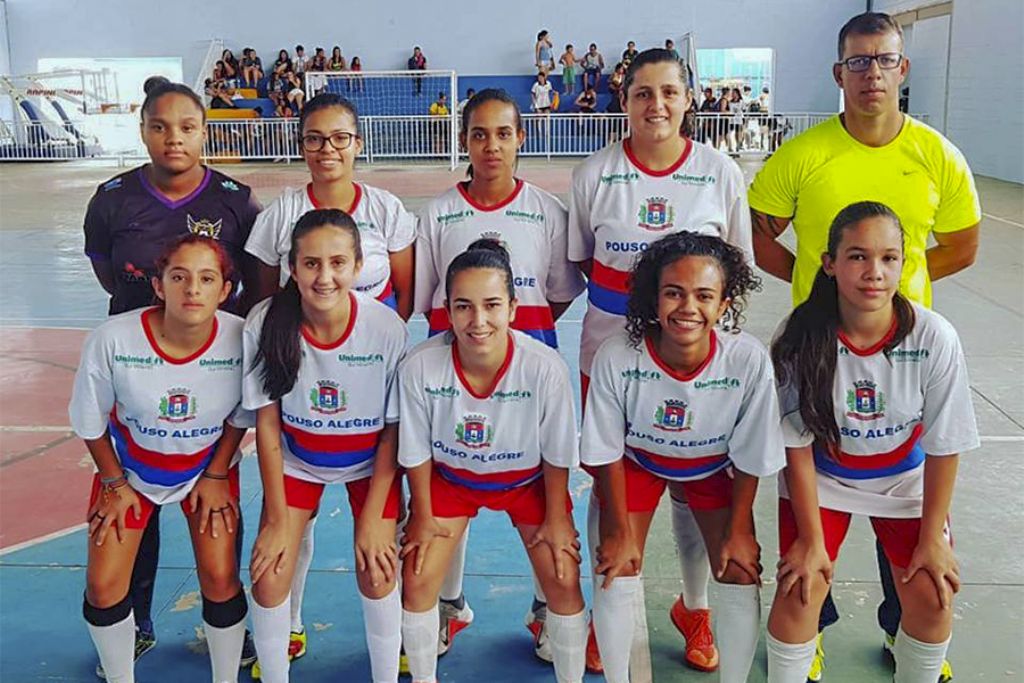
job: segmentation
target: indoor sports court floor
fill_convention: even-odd
[[[53,164],[0,165],[0,644],[0,680],[21,683],[36,681],[93,681],[96,657],[81,616],[86,541],[83,524],[92,465],[84,446],[69,430],[66,408],[84,334],[104,319],[107,299],[94,280],[82,249],[81,223],[87,201],[98,184],[119,170],[111,166]],[[935,286],[935,307],[955,324],[965,344],[983,447],[963,458],[953,511],[954,536],[965,583],[956,603],[951,659],[959,681],[1024,681],[1024,551],[1019,543],[1024,536],[1024,280],[1024,193],[1020,185],[978,178],[984,214],[980,252],[973,268]],[[473,523],[465,590],[477,618],[439,665],[440,681],[550,681],[550,668],[535,660],[522,620],[533,592],[526,559],[505,516],[491,513]],[[369,670],[353,572],[350,513],[338,489],[324,501],[305,607],[310,653],[293,666],[293,681],[368,681]],[[208,680],[197,580],[184,522],[176,509],[163,514],[163,544],[153,612],[160,645],[138,663],[140,682]],[[826,634],[827,682],[891,681],[873,614],[880,595],[869,526],[858,519],[837,565],[835,593],[842,620]],[[643,641],[634,653],[634,682],[716,681],[718,677],[681,668],[681,641],[666,614],[680,582],[664,505],[653,527],[647,555]],[[360,180],[389,189],[414,210],[462,176],[436,168],[379,166],[359,172]],[[305,183],[304,165],[227,165],[220,169],[253,186],[265,204],[285,186]],[[764,618],[775,587],[771,578],[777,553],[774,480],[763,480],[756,513],[765,567]],[[766,279],[764,292],[753,298],[747,327],[765,341],[789,307],[786,287]],[[566,198],[573,162],[525,161],[522,176]],[[257,527],[260,500],[257,461],[248,456],[242,464],[247,553]],[[583,306],[581,298],[558,325],[565,360],[575,368]],[[578,528],[583,528],[590,480],[577,472],[571,481]],[[425,336],[423,319],[412,323],[414,340]],[[755,670],[765,670],[763,638]],[[748,182],[759,164],[743,163]]]

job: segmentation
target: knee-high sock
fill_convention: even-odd
[[[299,632],[303,630],[302,608],[303,604],[304,590],[314,551],[314,534],[317,517],[314,516],[308,521],[303,533],[297,552],[295,571],[291,585],[290,630],[294,632]]]
[[[672,511],[671,515],[673,532],[683,581],[682,596],[687,609],[708,609],[708,595],[707,588],[710,577],[710,567],[705,545],[702,535],[691,510],[685,501],[680,501],[670,496]]]
[[[282,603],[273,607],[263,607],[254,599],[251,612],[254,630],[253,636],[261,669],[261,679],[263,683],[287,683],[289,676],[288,646],[289,640],[290,600],[287,596]]]
[[[247,602],[244,591],[240,588],[237,594],[225,602],[215,602],[203,596],[203,621],[210,657],[214,683],[237,683],[239,666],[246,626]]]
[[[780,641],[773,637],[771,633],[767,633],[768,677],[768,683],[805,683],[807,675],[814,657],[816,645],[816,637],[805,643],[791,644]]]
[[[588,633],[588,627],[585,609],[574,615],[562,615],[554,613],[549,609],[547,614],[546,627],[552,653],[555,673],[558,683],[582,683],[585,665],[585,650]]]
[[[629,683],[629,663],[635,627],[634,616],[634,600],[639,587],[640,577],[616,577],[608,589],[602,589],[603,575],[595,575],[593,605],[595,633],[604,668],[606,683]]]
[[[938,680],[950,641],[950,637],[941,643],[926,643],[915,639],[904,632],[901,626],[897,633],[894,650],[894,657],[896,665],[894,683],[933,683]]]
[[[402,622],[401,593],[396,585],[390,594],[380,599],[373,599],[361,595],[364,617],[364,626],[371,664],[371,672],[374,683],[396,683],[399,673],[399,660],[401,644]]]
[[[135,621],[133,612],[129,611],[128,615],[115,623],[107,625],[98,625],[87,623],[88,629],[94,643],[108,683],[134,683],[134,663]]]
[[[758,642],[760,627],[760,601],[758,585],[742,585],[721,583],[719,587],[720,598],[717,613],[716,639],[720,652],[720,683],[746,683]]]
[[[458,600],[463,594],[463,580],[465,568],[466,550],[469,534],[468,524],[453,556],[439,594],[440,599],[451,601]]]
[[[424,612],[409,612],[403,608],[401,630],[402,640],[409,665],[409,669],[414,683],[434,683],[436,676],[437,646],[439,627],[439,611],[436,604],[433,608]]]

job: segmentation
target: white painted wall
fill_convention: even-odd
[[[950,16],[946,15],[915,22],[906,35],[907,42],[905,50],[911,64],[908,83],[910,87],[910,112],[928,114],[928,124],[941,132],[945,132],[946,85],[950,23]]]
[[[583,50],[588,42],[597,42],[609,62],[624,49],[626,40],[633,39],[640,46],[662,45],[665,38],[693,31],[699,47],[771,47],[777,58],[773,98],[779,111],[836,111],[836,90],[829,74],[838,30],[849,17],[864,10],[864,0],[693,0],[682,2],[623,3],[609,0],[586,3],[554,3],[549,0],[522,0],[502,5],[474,0],[446,0],[426,5],[418,0],[396,0],[380,3],[351,0],[293,4],[256,0],[245,3],[178,0],[169,3],[152,0],[7,0],[13,72],[34,71],[39,57],[107,57],[178,56],[183,59],[186,82],[192,83],[209,38],[221,37],[237,54],[243,46],[254,46],[265,61],[273,61],[278,49],[301,42],[307,47],[341,45],[347,58],[359,54],[366,69],[403,68],[413,44],[422,45],[432,67],[455,69],[466,75],[529,73],[536,33],[542,28],[550,30],[557,50],[570,41]]]

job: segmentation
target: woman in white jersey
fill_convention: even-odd
[[[595,475],[601,511],[589,530],[595,565],[594,621],[607,682],[627,683],[634,594],[638,590],[646,536],[661,496],[670,482],[676,482],[697,520],[719,588],[717,627],[721,652],[721,681],[728,683],[746,682],[760,631],[760,549],[755,537],[752,509],[759,478],[779,471],[785,464],[773,370],[767,349],[752,336],[738,331],[746,296],[761,285],[740,250],[713,236],[681,232],[652,243],[633,270],[626,328],[604,342],[595,359],[582,431],[581,460]],[[680,626],[689,631],[710,627],[710,612],[690,608]]]
[[[419,237],[416,243],[416,310],[427,316],[431,336],[449,330],[444,281],[448,265],[474,241],[485,237],[500,242],[509,252],[519,304],[511,326],[557,349],[555,321],[584,289],[584,279],[567,255],[567,211],[554,195],[516,177],[517,154],[525,139],[519,108],[514,99],[503,90],[487,89],[475,94],[463,108],[460,141],[469,154],[469,178],[434,199],[420,212]],[[472,622],[473,614],[461,592],[467,532],[441,592],[441,630],[439,634],[439,651],[444,655],[456,633]],[[537,657],[552,661],[543,630],[544,594],[535,581],[535,601],[525,619],[535,641]]]
[[[630,136],[592,155],[574,170],[569,211],[569,258],[578,263],[589,277],[587,310],[583,324],[580,353],[581,393],[585,400],[592,361],[600,343],[623,329],[629,292],[628,277],[637,257],[650,243],[667,234],[684,230],[718,236],[741,250],[752,264],[751,230],[745,183],[740,170],[728,157],[709,146],[679,134],[692,98],[683,69],[670,50],[648,49],[639,54],[626,73],[622,108],[628,113]],[[672,620],[681,631],[686,608],[707,608],[707,561],[702,540],[680,491],[672,485],[673,529],[679,550],[683,579],[683,593],[673,606]],[[700,670],[714,670],[718,657],[709,628],[703,628],[687,640],[685,662]]]
[[[793,311],[773,344],[772,353],[780,382],[788,465],[780,482],[780,539],[779,586],[768,623],[769,681],[803,683],[815,651],[818,616],[852,514],[867,515],[892,567],[903,613],[893,649],[897,683],[933,683],[938,680],[951,634],[953,596],[960,588],[959,568],[952,549],[948,518],[960,453],[979,445],[963,353],[955,329],[938,314],[908,301],[898,291],[904,256],[902,226],[892,210],[878,202],[860,202],[842,209],[830,226],[827,250],[807,301]]]
[[[113,317],[93,331],[85,342],[69,409],[72,428],[83,439],[97,466],[88,512],[89,544],[84,614],[108,682],[134,682],[135,624],[128,584],[143,531],[156,506],[180,501],[186,515],[196,558],[203,603],[203,619],[215,683],[237,681],[247,610],[234,550],[238,514],[238,446],[252,418],[241,408],[242,365],[241,319],[217,309],[231,295],[231,260],[221,243],[192,233],[176,240],[158,257],[152,284],[160,304]]]
[[[571,515],[571,503],[567,488],[569,469],[578,461],[573,404],[568,369],[556,351],[523,333],[510,330],[518,305],[508,253],[492,240],[478,240],[449,264],[445,278],[446,306],[452,330],[427,341],[412,350],[400,371],[401,416],[398,462],[407,470],[411,492],[411,513],[403,542],[403,644],[414,683],[435,682],[439,617],[438,600],[442,582],[469,521],[482,507],[507,512],[518,530],[547,600],[546,629],[558,682],[582,682],[587,624],[579,581],[579,544]]]
[[[251,565],[254,633],[262,680],[271,683],[288,681],[289,660],[290,590],[299,545],[311,513],[318,507],[326,483],[345,483],[354,520],[357,578],[374,681],[395,681],[398,675],[401,607],[396,585],[398,561],[395,534],[400,485],[395,458],[398,414],[393,384],[407,339],[403,321],[381,302],[353,291],[363,261],[359,231],[351,217],[338,209],[317,209],[301,216],[292,232],[289,253],[290,280],[286,288],[254,308],[247,319],[243,339],[246,370],[243,385],[243,405],[256,412],[256,439],[264,497],[260,531],[253,547]]]

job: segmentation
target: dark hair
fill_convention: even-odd
[[[296,51],[304,51],[304,46],[300,44],[295,46]]]
[[[336,45],[332,48],[332,60],[336,52],[339,56],[341,56],[341,50],[340,46]]]
[[[217,258],[223,280],[228,282],[234,275],[234,269],[232,259],[221,242],[208,236],[189,232],[178,237],[166,245],[155,261],[155,274],[158,279],[162,278],[164,272],[174,254],[184,246],[189,245],[202,245],[213,251]]]
[[[469,124],[474,110],[486,102],[491,101],[501,102],[511,107],[514,112],[515,123],[517,132],[523,130],[522,118],[519,106],[515,99],[504,89],[487,88],[474,94],[464,107],[461,116],[461,133],[468,136]],[[466,174],[472,179],[474,173],[471,162]]]
[[[900,38],[901,50],[904,42],[904,36],[900,24],[889,14],[874,12],[866,12],[853,17],[840,29],[838,40],[838,61],[843,59],[845,43],[846,38],[850,35],[874,35],[892,32]]]
[[[780,385],[790,384],[799,394],[800,414],[807,429],[830,456],[838,452],[840,435],[834,416],[833,392],[837,355],[836,349],[839,323],[838,290],[836,280],[819,267],[808,299],[795,308],[782,331],[772,344],[771,355]],[[830,257],[835,258],[845,230],[870,217],[886,217],[902,232],[902,225],[896,214],[884,203],[864,201],[849,205],[838,213],[829,228],[827,250]],[[897,291],[893,299],[896,322],[895,332],[883,349],[886,359],[913,329],[916,319],[911,303]]]
[[[596,43],[590,43],[588,47],[588,51],[591,47],[592,48],[596,49],[597,47]]]
[[[327,92],[322,92],[306,102],[299,116],[298,135],[301,138],[305,125],[309,117],[317,111],[334,107],[340,108],[348,112],[352,117],[356,125],[356,132],[359,133],[359,116],[356,106],[350,101],[339,94]]]
[[[649,64],[666,63],[674,64],[679,69],[680,81],[688,92],[689,87],[683,67],[678,60],[669,50],[662,48],[650,48],[639,53],[630,63],[624,78],[622,92],[627,94],[639,69]]]
[[[510,300],[515,298],[515,293],[513,275],[510,263],[510,255],[506,248],[497,240],[489,238],[480,238],[471,243],[464,252],[455,257],[448,266],[445,277],[445,297],[450,300],[452,284],[456,275],[463,271],[471,269],[492,269],[503,273],[506,281],[507,291]]]
[[[539,32],[537,36],[537,40],[540,41],[544,36],[548,35],[548,31],[547,30],[543,30]]]
[[[573,44],[569,43],[571,44],[566,44],[565,48],[566,50],[573,49]]]
[[[193,90],[184,84],[174,83],[162,76],[151,76],[145,80],[143,87],[145,96],[140,112],[142,121],[145,121],[146,116],[151,115],[157,101],[165,95],[176,94],[189,98],[201,112],[202,122],[206,122],[206,110],[202,100]]]
[[[277,400],[293,389],[302,361],[300,338],[302,321],[301,296],[295,280],[291,278],[283,289],[273,295],[260,333],[259,348],[256,359],[257,363],[262,362],[261,377],[264,390],[272,400]],[[291,249],[289,253],[289,265],[294,273],[300,240],[313,231],[326,227],[334,227],[342,230],[351,236],[357,261],[363,261],[359,231],[353,219],[346,212],[336,209],[315,209],[303,214],[296,223],[291,236]]]
[[[713,259],[721,272],[723,281],[722,298],[731,300],[720,321],[722,330],[739,332],[748,293],[761,289],[761,280],[752,270],[741,250],[718,237],[683,231],[662,238],[650,244],[637,261],[630,276],[630,295],[627,306],[626,326],[631,344],[637,348],[648,333],[658,327],[657,306],[661,274],[664,268],[685,257],[707,257]]]

